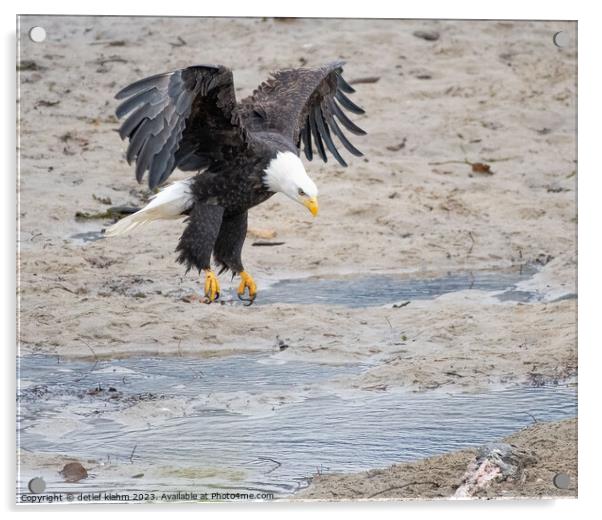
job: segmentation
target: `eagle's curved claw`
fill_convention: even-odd
[[[257,287],[252,277],[246,271],[240,272],[241,280],[237,293],[238,293],[238,298],[242,301],[249,302],[248,305],[252,304],[256,296],[257,292]],[[248,287],[249,298],[244,298],[245,292]]]
[[[220,289],[219,282],[216,276],[212,270],[207,270],[205,276],[205,285],[204,289],[206,298],[208,299],[208,304],[218,299],[220,294]]]

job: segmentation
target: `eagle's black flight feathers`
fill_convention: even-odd
[[[213,163],[228,160],[248,146],[248,132],[279,132],[299,149],[303,148],[308,161],[313,159],[312,140],[321,158],[327,162],[326,148],[342,165],[347,166],[332,139],[332,133],[352,155],[362,155],[347,139],[336,120],[346,129],[357,135],[366,134],[346,116],[339,105],[356,114],[363,114],[362,110],[344,95],[355,91],[342,77],[342,62],[336,62],[317,69],[290,69],[277,72],[248,98],[237,105],[231,71],[223,66],[199,65],[149,77],[136,82],[121,90],[115,98],[124,100],[115,111],[119,118],[127,117],[119,131],[121,138],[130,140],[126,156],[129,163],[136,160],[136,179],[141,182],[145,172],[149,171],[148,183],[151,189],[165,182],[176,167],[185,170],[199,170],[209,167]]]
[[[346,96],[355,90],[342,78],[343,62],[338,61],[316,69],[305,68],[281,70],[259,86],[249,97],[237,103],[232,74],[228,68],[217,65],[198,65],[142,79],[122,89],[116,96],[121,102],[116,111],[117,116],[125,119],[119,131],[121,138],[130,140],[125,157],[129,163],[135,162],[136,179],[141,183],[147,171],[150,190],[164,184],[175,168],[187,171],[202,171],[190,186],[194,203],[188,211],[188,225],[178,244],[179,260],[190,268],[209,269],[212,251],[219,263],[235,272],[242,272],[241,251],[247,229],[247,210],[273,195],[263,183],[264,170],[278,151],[304,152],[310,162],[316,152],[325,163],[330,153],[343,167],[347,165],[339,150],[340,145],[355,156],[363,154],[349,142],[344,130],[356,135],[366,134],[343,111],[361,115],[363,111]]]

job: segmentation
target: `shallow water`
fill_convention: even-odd
[[[307,485],[307,477],[316,472],[357,471],[415,459],[495,440],[532,423],[576,416],[576,390],[567,386],[515,387],[476,394],[434,392],[414,393],[403,390],[383,392],[339,391],[328,381],[367,370],[367,365],[355,364],[335,366],[299,361],[284,362],[276,354],[207,359],[176,358],[130,359],[99,362],[66,362],[50,356],[28,356],[20,359],[22,385],[18,428],[21,447],[32,452],[62,453],[82,458],[121,464],[123,471],[107,473],[91,469],[89,478],[75,484],[65,484],[55,473],[45,474],[49,490],[141,490],[158,492],[166,490],[265,490],[281,497]],[[172,411],[164,416],[123,423],[118,414],[129,414],[139,403],[150,403],[155,410],[167,407]],[[143,477],[133,478],[137,470],[127,470],[130,462],[147,468]],[[23,473],[20,484],[22,492],[33,475]],[[170,398],[181,399],[181,408],[172,406]]]
[[[500,299],[526,302],[536,298],[536,293],[513,290],[517,283],[531,278],[536,271],[532,266],[508,271],[483,271],[454,273],[443,277],[419,279],[379,274],[341,277],[336,279],[317,277],[281,280],[261,291],[256,301],[257,306],[276,303],[341,305],[355,308],[386,305],[406,301],[432,298],[453,292],[465,290],[476,290],[492,292],[503,292]]]
[[[338,276],[308,277],[280,279],[263,287],[253,305],[265,305],[281,303],[337,305],[358,308],[400,303],[407,301],[434,298],[448,293],[465,290],[479,290],[493,293],[501,301],[531,302],[542,298],[536,292],[517,290],[515,285],[530,278],[539,270],[535,264],[524,264],[515,268],[504,270],[489,270],[449,273],[445,276],[430,278],[410,278],[392,274],[361,274]],[[93,229],[71,235],[70,238],[82,245],[105,238],[101,230]],[[222,294],[221,300],[228,304],[240,304],[234,287]],[[571,294],[564,297],[577,297]]]

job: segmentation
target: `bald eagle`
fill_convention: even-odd
[[[216,301],[220,291],[218,279],[211,267],[212,255],[221,272],[228,269],[241,277],[238,293],[239,298],[252,302],[257,294],[256,283],[243,266],[241,254],[246,235],[248,210],[279,192],[304,206],[315,216],[318,212],[317,187],[307,174],[299,155],[302,150],[310,162],[315,152],[327,163],[327,150],[343,167],[348,166],[333,141],[333,134],[352,155],[361,156],[361,152],[350,143],[341,127],[356,135],[366,134],[344,113],[364,114],[363,110],[351,101],[347,95],[355,91],[342,77],[344,61],[337,61],[318,68],[287,69],[276,72],[247,98],[237,103],[231,69],[217,65],[199,65],[152,76],[132,83],[117,93],[116,98],[122,101],[116,110],[117,118],[126,118],[119,130],[120,138],[129,140],[126,155],[127,163],[135,162],[135,177],[140,184],[148,170],[148,187],[153,190],[164,183],[176,167],[181,170],[198,172],[193,177],[176,182],[159,191],[143,209],[119,221],[105,230],[105,236],[119,235],[153,220],[187,217],[187,223],[176,249],[178,262],[205,274],[204,292],[208,302]]]

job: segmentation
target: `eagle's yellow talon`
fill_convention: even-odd
[[[249,295],[249,299],[251,302],[255,299],[257,292],[257,287],[252,277],[247,272],[243,271],[239,273],[241,277],[241,282],[238,289],[238,294],[239,298],[244,296],[246,290],[248,287]]]
[[[205,285],[204,289],[206,298],[211,302],[212,302],[219,298],[220,291],[219,282],[215,274],[211,270],[207,270],[205,277]]]

